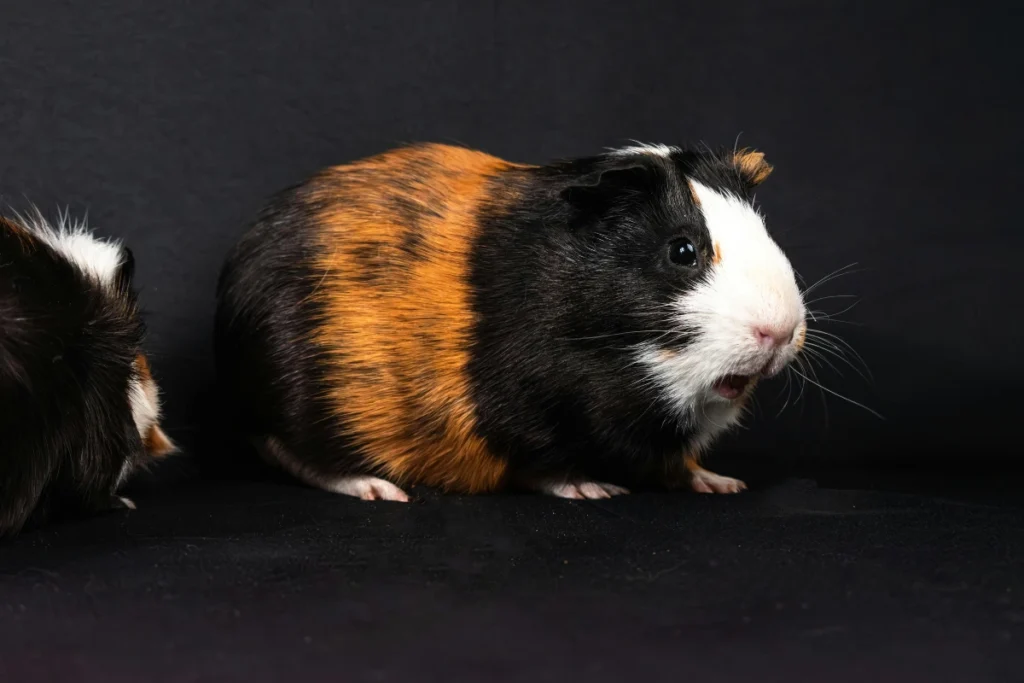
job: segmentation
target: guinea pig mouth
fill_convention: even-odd
[[[713,384],[713,390],[721,396],[727,399],[734,399],[741,395],[751,380],[751,376],[747,375],[726,375]]]

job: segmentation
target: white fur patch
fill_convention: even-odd
[[[141,438],[145,441],[151,428],[157,424],[160,416],[160,406],[158,390],[154,381],[148,377],[143,379],[135,377],[129,381],[128,395],[134,423]],[[127,480],[134,470],[135,463],[131,460],[126,460],[119,475],[117,484],[118,488]]]
[[[119,241],[99,239],[88,230],[85,220],[75,221],[65,212],[60,214],[57,226],[51,225],[37,209],[28,217],[18,216],[20,222],[36,236],[75,266],[84,274],[104,286],[113,287],[117,271],[122,262],[122,251]]]
[[[694,334],[691,344],[682,352],[670,352],[648,344],[637,347],[638,360],[650,370],[655,382],[677,408],[683,418],[699,429],[697,448],[706,447],[716,435],[735,423],[741,415],[742,408],[713,391],[714,383],[728,375],[774,375],[795,357],[797,350],[796,337],[804,325],[805,307],[789,260],[767,232],[761,215],[744,199],[717,192],[691,179],[691,184],[720,259],[711,266],[705,279],[675,302],[676,324]],[[777,332],[789,341],[769,348],[758,342],[758,328]]]
[[[144,381],[134,377],[130,382],[128,392],[134,421],[140,435],[144,438],[151,427],[157,423],[160,415],[160,408],[156,385],[151,379]]]
[[[713,383],[729,372],[721,372],[722,361],[713,356],[714,349],[697,338],[684,352],[669,354],[650,343],[638,346],[637,356],[641,364],[647,367],[655,382],[678,412],[678,417],[698,431],[696,449],[703,450],[719,434],[736,424],[742,413],[742,408],[719,397],[711,391]]]
[[[689,324],[697,326],[701,334],[714,344],[718,355],[729,357],[724,373],[755,374],[772,362],[771,375],[795,355],[795,335],[804,323],[805,309],[792,267],[787,257],[766,230],[762,216],[747,202],[737,197],[716,192],[697,182],[691,181],[720,261],[712,266],[709,279],[694,291],[679,300],[678,308]],[[783,349],[793,352],[780,354],[774,349],[765,349],[760,346],[753,330],[759,327],[778,331],[786,336],[789,344]]]
[[[679,151],[679,148],[661,144],[638,143],[633,145],[610,151],[611,156],[630,156],[644,154],[663,157],[667,157],[675,152]]]

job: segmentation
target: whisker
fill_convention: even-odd
[[[830,354],[838,360],[843,362],[856,372],[866,381],[874,381],[858,367],[836,347],[821,346],[814,343],[821,340],[811,340],[805,343],[805,349],[809,352],[813,349],[814,353],[820,358],[826,362],[841,376],[842,374],[825,356],[825,354]]]
[[[860,302],[860,299],[851,304],[847,307],[833,314],[825,314],[830,318],[837,316],[842,315],[848,312],[857,306]]]
[[[786,398],[782,406],[776,414],[776,418],[780,417],[789,404],[792,392],[792,375],[790,371],[792,369],[788,366],[785,367],[785,384],[784,388],[786,392]]]
[[[800,384],[799,391],[793,405],[800,405],[800,415],[803,416],[804,404],[802,400],[805,393],[807,382],[799,372],[797,372],[795,368],[790,367],[789,369],[800,379]],[[802,356],[797,356],[795,360],[796,364],[802,367],[804,366],[804,360]]]
[[[723,425],[717,423],[708,416],[706,408],[706,403],[702,401],[699,403],[704,419],[706,420],[711,424],[718,429],[723,429]]]
[[[580,341],[601,339],[628,335],[645,334],[659,334],[662,336],[678,332],[678,330],[638,330],[590,336],[578,337],[562,337],[557,339],[561,341]]]
[[[820,349],[816,349],[809,347],[804,348],[807,351],[809,360],[816,360],[820,363],[828,365],[838,376],[842,377],[843,373],[834,365]]]
[[[885,419],[882,415],[864,405],[826,387],[804,375],[797,370],[793,370],[802,376],[805,380],[816,386],[821,390],[830,394],[862,409],[866,411],[879,419]]]
[[[638,425],[650,410],[656,405],[656,401],[652,399],[648,403],[647,407],[643,410],[637,418],[632,421],[626,431],[632,431],[632,429]]]
[[[823,408],[824,420],[824,429],[827,431],[829,427],[829,411],[825,395],[822,391],[821,398]],[[813,366],[808,362],[806,368],[813,377],[813,382],[818,385],[821,386],[819,377]]]
[[[803,295],[805,297],[819,287],[839,277],[857,272],[857,271],[848,270],[858,265],[858,262],[853,262],[834,271],[821,278],[809,287],[804,290]]]
[[[835,351],[840,352],[840,346],[851,354],[861,365],[865,372],[872,381],[874,379],[869,366],[864,359],[848,342],[838,335],[830,332],[818,329],[808,330],[807,339],[811,339],[822,343],[829,344]]]
[[[841,320],[835,317],[836,314],[830,314],[823,311],[810,311],[809,309],[808,314],[814,322],[819,322],[836,323],[861,327],[863,327],[863,323],[845,320]]]
[[[837,294],[833,295],[830,295],[818,297],[814,299],[803,302],[808,306],[822,301],[834,299],[842,299],[857,298],[857,295],[849,294]]]

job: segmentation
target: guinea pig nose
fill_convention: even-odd
[[[759,345],[766,348],[770,348],[785,345],[792,339],[795,331],[795,327],[783,327],[767,325],[761,325],[754,328],[754,335]]]

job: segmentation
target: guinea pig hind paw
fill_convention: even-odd
[[[337,479],[325,487],[330,491],[359,498],[363,500],[379,500],[399,502],[409,502],[409,497],[401,488],[383,479],[367,476],[350,476]]]
[[[588,481],[569,482],[561,481],[548,481],[539,485],[538,489],[543,493],[557,497],[571,499],[606,499],[618,495],[629,494],[628,490],[622,487],[607,483]]]
[[[701,469],[691,472],[690,486],[692,490],[698,493],[713,494],[711,493],[728,494],[738,493],[747,489],[746,484],[740,480],[716,474],[707,470]]]

